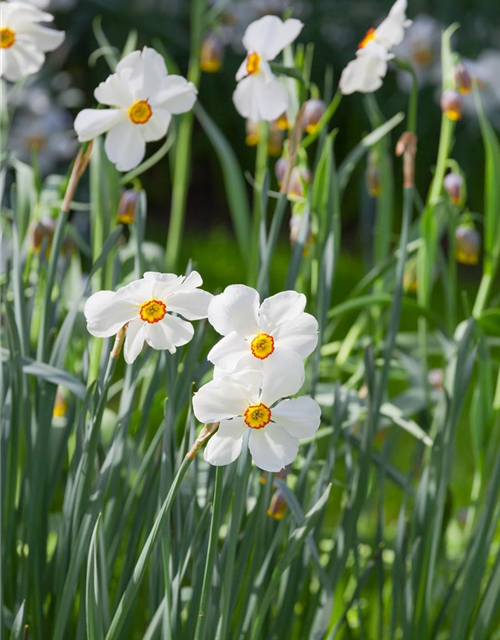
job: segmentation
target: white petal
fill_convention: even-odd
[[[168,350],[172,353],[176,353],[176,347],[182,346],[190,342],[194,334],[194,330],[191,324],[179,318],[173,316],[167,313],[161,321],[154,323],[145,323],[146,327],[145,333],[147,343],[153,348],[159,350]]]
[[[129,121],[124,121],[115,126],[108,132],[105,142],[105,150],[108,157],[116,166],[119,171],[129,171],[139,165],[144,157],[146,144],[144,139],[139,130],[141,125],[136,125]]]
[[[254,122],[267,121],[271,121],[277,119],[282,113],[286,111],[289,105],[290,99],[287,91],[283,84],[274,76],[267,79],[263,74],[259,73],[248,76],[239,82],[233,94],[233,102],[238,112],[244,117]]]
[[[23,35],[29,35],[29,36],[36,47],[42,51],[46,52],[53,51],[61,45],[65,38],[65,32],[52,29],[36,24],[31,24],[23,29]]]
[[[244,78],[248,75],[247,67],[248,55],[243,61],[240,66],[236,74],[235,78],[238,82]]]
[[[126,331],[126,335],[124,347],[124,356],[125,360],[128,364],[132,364],[137,358],[143,348],[146,336],[145,331],[145,324],[140,318],[130,323],[129,324]]]
[[[226,335],[234,331],[243,337],[250,336],[255,336],[259,331],[258,317],[259,299],[259,295],[256,290],[244,285],[231,285],[226,288],[224,292],[214,297],[208,308],[208,320],[219,334]]]
[[[99,291],[91,296],[86,302],[84,306],[84,314],[86,318],[88,332],[95,336],[103,338],[113,336],[128,322],[137,317],[137,309],[135,305],[128,300],[120,298],[117,293],[110,291]]]
[[[162,84],[161,90],[155,94],[151,100],[152,109],[156,106],[166,108],[171,114],[178,114],[186,112],[192,109],[197,98],[197,89],[193,83],[180,76],[168,76]]]
[[[166,135],[168,129],[171,121],[171,115],[165,109],[153,108],[153,114],[149,120],[141,126],[141,131],[146,142],[156,141],[162,138]]]
[[[306,295],[294,291],[283,291],[264,300],[259,310],[260,322],[260,326],[262,331],[272,334],[279,325],[297,317],[303,312],[306,304]]]
[[[198,287],[202,285],[203,281],[199,273],[193,270],[187,277],[182,276],[178,276],[174,274],[164,274],[157,272],[146,272],[144,275],[145,279],[154,281],[153,294],[155,298],[166,301],[175,293],[185,293],[193,291]]]
[[[291,435],[297,438],[304,438],[312,436],[317,430],[320,424],[321,416],[321,410],[317,402],[309,397],[302,397],[285,400],[272,409],[272,418],[273,422],[284,429]]]
[[[1,76],[6,78],[9,81],[14,82],[26,76],[37,72],[43,64],[46,56],[32,45],[22,42],[16,42],[11,48],[0,49],[0,66]]]
[[[289,19],[284,22],[279,18],[272,15],[268,15],[250,24],[245,33],[243,39],[243,44],[246,50],[250,52],[256,51],[267,60],[273,60],[283,49],[294,41],[300,33],[303,27],[303,23],[296,19]]]
[[[245,339],[235,332],[233,332],[224,337],[212,348],[207,357],[215,366],[224,370],[231,372],[236,370],[240,361],[244,356],[249,355],[255,360],[250,351],[250,345]]]
[[[304,366],[302,358],[296,353],[288,350],[275,351],[271,356],[264,361],[264,367],[262,368],[263,378],[261,401],[269,407],[278,400],[296,394],[302,386],[304,381]]]
[[[88,141],[108,131],[126,118],[126,113],[121,110],[115,109],[107,109],[103,110],[93,109],[85,109],[77,115],[74,124],[75,130],[78,136],[80,142]]]
[[[205,384],[193,397],[193,408],[196,418],[203,423],[212,423],[242,415],[248,406],[258,401],[258,384],[250,376],[237,374],[223,377]]]
[[[339,85],[342,93],[346,95],[355,92],[370,93],[379,89],[382,85],[382,80],[385,76],[387,71],[387,56],[379,58],[378,51],[374,48],[378,45],[370,42],[362,51],[366,53],[358,56],[346,66],[342,73]],[[373,50],[376,55],[369,54]]]
[[[138,307],[153,298],[153,287],[152,283],[144,279],[139,279],[128,284],[117,291],[117,299],[123,299],[128,300]]]
[[[376,39],[388,50],[402,42],[405,34],[405,30],[412,22],[406,19],[407,0],[397,0],[391,9],[388,16],[376,29]]]
[[[163,57],[153,49],[145,46],[142,51],[135,51],[130,54],[120,61],[116,68],[116,72],[124,75],[127,79],[131,91],[137,100],[145,100],[150,98],[157,93],[168,73],[166,67]]]
[[[184,292],[175,293],[168,297],[168,309],[181,315],[188,320],[195,320],[207,317],[208,307],[213,297],[212,294],[202,290],[195,289],[195,290],[183,293]]]
[[[52,15],[46,12],[42,12],[36,7],[25,2],[1,2],[0,7],[1,23],[3,28],[5,26],[11,28],[16,32],[22,31],[26,24],[37,22],[50,22],[54,19]]]
[[[127,84],[119,74],[115,73],[107,78],[105,82],[100,83],[94,92],[94,97],[99,103],[112,106],[116,106],[124,108],[128,108],[134,103],[134,98]]]
[[[276,349],[281,348],[285,348],[297,353],[303,358],[308,357],[316,347],[318,340],[318,322],[313,316],[307,313],[303,313],[295,319],[284,322],[273,333]]]
[[[255,463],[260,469],[271,472],[278,472],[294,460],[298,452],[299,440],[277,425],[271,423],[262,429],[252,429],[249,439],[249,449]]]
[[[235,419],[221,421],[218,430],[210,439],[204,451],[204,459],[211,464],[215,466],[222,466],[232,463],[241,454],[243,440],[243,436],[248,428],[242,418],[233,418]]]

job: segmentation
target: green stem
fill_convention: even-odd
[[[262,219],[262,204],[261,191],[268,162],[268,139],[269,127],[268,123],[263,121],[259,127],[259,140],[257,148],[254,182],[253,212],[252,225],[251,259],[249,265],[249,279],[252,286],[256,285],[258,279],[260,247],[260,230]]]
[[[195,635],[195,640],[202,640],[204,637],[212,580],[217,548],[218,536],[220,526],[223,482],[223,467],[216,467],[216,474],[213,503],[212,508],[212,516],[205,567],[198,618]]]
[[[183,229],[190,173],[190,156],[193,121],[193,110],[182,115],[175,151],[174,166],[174,175],[171,210],[170,220],[167,240],[165,261],[167,270],[172,271],[176,270],[179,259],[181,240]],[[203,19],[205,0],[194,0],[191,16],[191,53],[188,74],[188,80],[198,87],[201,75],[200,66],[200,56],[203,32]]]

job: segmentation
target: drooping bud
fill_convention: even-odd
[[[455,68],[454,73],[455,80],[455,84],[457,89],[460,94],[465,95],[470,94],[472,90],[472,82],[471,77],[466,67],[460,62]]]
[[[59,386],[56,391],[56,395],[53,410],[53,417],[56,418],[65,417],[67,410],[67,403],[63,394]]]
[[[291,217],[290,222],[290,243],[292,247],[295,245],[298,240],[302,225],[303,221],[303,214],[294,213]],[[312,228],[310,220],[308,224],[307,234],[304,242],[303,253],[304,257],[307,257],[309,253],[309,249],[311,245],[314,241],[314,234]]]
[[[303,167],[295,166],[292,170],[289,183],[287,192],[289,196],[302,197],[304,196],[304,183],[309,184],[311,180],[311,175],[309,170],[307,167]]]
[[[256,146],[258,143],[260,138],[259,131],[259,124],[254,122],[250,120],[246,120],[246,134],[245,143],[249,146]]]
[[[475,265],[479,262],[481,242],[479,232],[472,226],[468,224],[462,224],[457,227],[455,233],[455,258],[459,263],[467,265]]]
[[[455,90],[445,90],[441,96],[441,100],[440,102],[442,113],[447,116],[450,120],[455,121],[460,120],[462,116],[462,99],[460,93]]]
[[[377,153],[373,151],[369,153],[367,167],[365,176],[367,192],[373,199],[379,196],[381,191],[380,178],[379,158]]]
[[[428,382],[433,388],[437,390],[441,390],[443,385],[444,377],[443,369],[437,368],[429,370],[427,378]]]
[[[280,156],[282,151],[283,146],[284,134],[284,130],[278,126],[277,121],[270,122],[268,141],[268,154],[273,157]]]
[[[280,187],[285,179],[288,168],[288,160],[282,156],[277,161],[274,169],[276,178]]]
[[[463,177],[458,173],[450,172],[444,177],[443,185],[450,198],[452,203],[457,206],[462,205],[464,200]]]
[[[313,133],[318,127],[320,121],[325,111],[325,104],[323,100],[319,99],[310,99],[304,103],[302,119],[302,125],[305,132],[309,134]]]
[[[280,490],[276,490],[271,500],[270,505],[267,511],[267,515],[277,520],[282,520],[285,516],[287,505],[286,501]]]
[[[223,63],[224,51],[223,43],[217,35],[210,33],[204,40],[201,47],[201,52],[200,67],[202,71],[209,73],[215,73],[219,71]]]
[[[45,217],[41,220],[30,224],[29,232],[31,243],[31,251],[37,254],[40,250],[43,242],[47,239],[47,248],[49,248],[55,231],[55,224],[52,218]]]
[[[278,118],[275,122],[278,129],[282,131],[287,131],[289,128],[289,124],[288,117],[286,112],[283,112]]]
[[[124,224],[128,225],[134,223],[140,196],[140,192],[135,189],[128,189],[123,192],[120,199],[118,207],[117,219],[118,223]]]

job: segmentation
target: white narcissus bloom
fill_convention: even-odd
[[[42,66],[45,60],[45,53],[54,50],[61,45],[65,37],[65,33],[41,25],[38,23],[54,21],[52,15],[24,2],[16,2],[2,1],[0,7],[0,77],[5,77],[8,81],[15,82],[24,77],[37,72]]]
[[[228,465],[241,454],[244,435],[249,432],[248,446],[255,464],[264,471],[277,472],[293,461],[297,455],[300,439],[312,436],[319,426],[321,413],[319,405],[309,397],[281,400],[298,392],[303,382],[303,374],[294,369],[284,371],[279,366],[271,365],[262,372],[252,371],[240,372],[214,380],[203,386],[193,397],[193,409],[198,420],[204,424],[219,423],[218,430],[209,441],[204,452],[205,460],[214,466]]]
[[[243,44],[248,53],[236,76],[238,83],[233,96],[233,101],[238,112],[244,117],[254,122],[277,120],[287,109],[290,101],[289,95],[284,86],[272,72],[269,64],[284,48],[292,43],[298,36],[303,26],[302,22],[296,19],[289,19],[284,22],[276,16],[267,15],[249,25],[243,38]]]
[[[355,59],[348,64],[342,73],[339,85],[343,94],[350,94],[356,92],[371,93],[379,89],[386,74],[388,61],[394,57],[390,52],[392,48],[400,44],[404,37],[405,30],[411,23],[406,17],[407,0],[397,0],[385,20],[376,28],[369,29],[360,44]]]
[[[279,362],[282,371],[296,369],[302,376],[304,371],[303,360],[316,348],[318,337],[318,323],[312,315],[304,312],[307,297],[294,291],[284,291],[266,299],[260,304],[258,291],[244,285],[229,285],[223,293],[214,297],[208,309],[208,319],[217,332],[224,336],[209,352],[208,358],[216,367],[216,376],[248,368],[258,370],[265,368]]]
[[[88,330],[93,336],[105,338],[115,335],[126,325],[124,356],[127,363],[132,364],[140,353],[145,342],[154,349],[175,353],[177,347],[187,344],[192,339],[194,332],[192,325],[185,321],[206,318],[208,306],[212,298],[210,293],[198,289],[202,284],[202,277],[194,270],[187,277],[146,271],[143,278],[121,288],[117,292],[109,291],[99,291],[89,298],[84,307]],[[172,313],[182,316],[185,320]]]
[[[408,59],[411,63],[415,72],[420,86],[439,81],[440,71],[441,28],[435,19],[428,15],[422,14],[415,18],[408,30],[403,41],[395,48],[394,53],[399,57]],[[411,76],[406,71],[398,70],[397,78],[400,85],[405,91],[410,91],[412,86]]]
[[[98,86],[94,93],[96,100],[103,105],[110,105],[112,109],[86,109],[79,113],[75,121],[75,129],[81,142],[88,141],[106,132],[105,149],[108,157],[120,171],[129,171],[141,162],[145,154],[146,142],[158,140],[165,136],[171,121],[172,114],[179,114],[191,110],[197,98],[197,88],[181,76],[169,75],[163,57],[153,49],[146,47],[141,51],[133,52],[120,61],[116,68],[116,72]]]

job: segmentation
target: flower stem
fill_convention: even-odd
[[[258,279],[259,263],[260,230],[262,219],[262,195],[261,191],[263,184],[268,162],[268,139],[269,127],[268,123],[264,121],[260,123],[259,132],[259,140],[257,148],[254,182],[253,214],[252,227],[251,250],[251,259],[249,265],[249,279],[252,286],[256,285]]]

